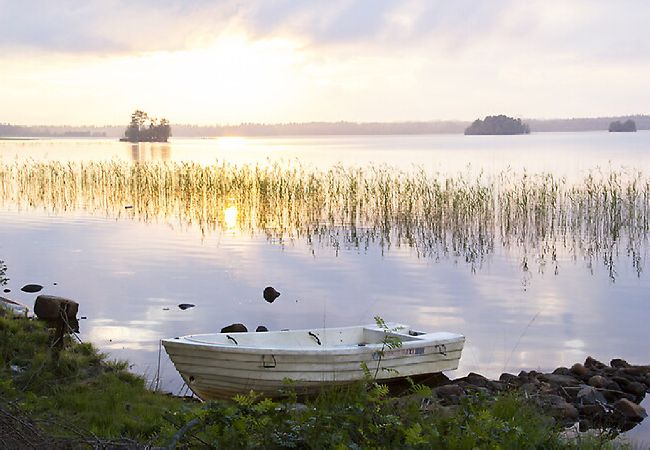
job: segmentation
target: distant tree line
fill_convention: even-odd
[[[618,120],[610,123],[609,128],[609,132],[636,132],[637,130],[636,124],[633,120],[629,119],[623,122]]]
[[[516,119],[503,115],[499,115],[495,116],[487,116],[484,120],[476,119],[469,127],[465,129],[464,135],[509,135],[526,134],[530,133],[529,126],[521,121],[521,119]]]
[[[260,136],[300,136],[323,135],[409,135],[452,134],[462,133],[471,123],[466,121],[376,122],[340,122],[254,123],[244,123],[236,125],[208,125],[174,124],[174,135],[178,137]],[[126,140],[123,126],[110,125],[100,126],[58,126],[48,125],[26,126],[0,123],[0,137],[63,137],[67,136],[84,137],[104,137],[117,138],[122,137]],[[633,115],[590,118],[554,119],[525,119],[531,131],[537,132],[572,131],[587,131],[606,130],[612,121],[624,121],[630,118],[634,121],[638,130],[650,130],[650,115]]]
[[[159,120],[149,117],[147,113],[137,109],[131,116],[131,121],[125,132],[124,138],[120,139],[123,141],[134,142],[166,142],[171,135],[171,128],[168,120],[163,118]]]

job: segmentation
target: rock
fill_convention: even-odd
[[[3,292],[6,293],[10,293],[11,291],[11,289],[7,288],[3,289]]]
[[[603,393],[602,394],[606,399],[608,403],[613,403],[624,397],[625,395],[622,391],[618,390],[601,389],[599,392]]]
[[[590,357],[587,357],[585,361],[584,366],[590,369],[593,369],[598,370],[605,369],[607,366],[603,363],[589,356]]]
[[[532,395],[538,392],[538,384],[532,383],[533,382],[528,382],[523,384],[519,387],[519,391],[529,395]]]
[[[571,370],[565,367],[558,367],[551,373],[558,375],[563,375],[567,376],[574,377],[575,375]]]
[[[621,391],[622,393],[622,389],[620,385],[616,382],[610,379],[606,379],[605,385],[604,388],[605,389],[613,391]]]
[[[269,286],[267,286],[263,291],[263,298],[269,303],[273,303],[274,300],[281,295],[280,292],[276,291],[273,287]]]
[[[77,317],[79,304],[73,300],[62,297],[47,295],[39,295],[36,299],[34,306],[34,312],[38,318],[47,322],[48,326],[63,330],[69,329],[75,332],[79,332],[79,323]]]
[[[568,375],[556,374],[541,374],[539,377],[540,380],[545,381],[554,385],[561,386],[576,386],[581,383],[577,379],[572,376]]]
[[[542,405],[546,407],[554,417],[561,420],[566,423],[575,423],[578,418],[578,411],[576,407],[568,402],[562,397],[558,395],[548,395],[541,398]]]
[[[268,332],[268,331],[267,327],[261,325],[257,327],[255,331],[258,332]]]
[[[475,373],[471,372],[473,373],[470,373],[465,377],[457,381],[464,381],[469,384],[474,386],[483,387],[487,387],[489,382],[489,380],[485,377],[479,374]]]
[[[27,284],[21,288],[21,291],[29,293],[35,293],[41,291],[44,287],[38,284]]]
[[[515,375],[508,373],[502,373],[499,378],[499,380],[510,385],[510,384],[515,385],[520,385],[521,383],[521,379]]]
[[[606,404],[607,402],[603,394],[598,391],[592,386],[584,386],[577,392],[576,399],[580,404],[587,405],[602,404]]]
[[[186,303],[182,303],[178,305],[178,309],[179,308],[182,310],[187,310],[187,309],[195,307],[195,305],[193,304]]]
[[[578,407],[581,416],[585,416],[591,418],[592,420],[598,418],[604,414],[606,410],[604,405],[596,404],[589,404],[585,405],[581,405]]]
[[[628,368],[632,366],[626,361],[622,359],[612,359],[610,363],[610,366],[616,368]]]
[[[496,392],[501,392],[506,390],[506,384],[498,381],[489,381],[487,386],[491,391]]]
[[[577,376],[583,380],[588,379],[590,372],[585,366],[579,363],[575,363],[571,368],[570,371],[576,376]]]
[[[459,386],[455,384],[447,384],[449,385],[440,386],[434,389],[434,391],[437,397],[443,399],[450,400],[453,402],[457,402],[461,396],[465,393],[463,389]]]
[[[246,327],[242,324],[240,323],[234,323],[221,329],[221,333],[229,333],[246,332],[248,331]]]
[[[620,399],[614,403],[613,407],[622,414],[628,419],[637,422],[639,422],[645,418],[647,414],[644,408],[637,404],[632,402],[627,399]]]
[[[594,375],[588,379],[588,384],[593,387],[598,388],[604,388],[606,384],[608,381],[607,379],[600,375]]]
[[[623,392],[629,393],[635,396],[641,396],[645,394],[647,388],[645,384],[639,382],[633,381],[629,381],[622,379],[615,378],[614,380],[620,385]]]
[[[293,412],[300,414],[302,414],[309,411],[309,407],[305,404],[297,402],[287,406],[287,410]]]

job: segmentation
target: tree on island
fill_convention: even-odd
[[[125,137],[120,139],[121,141],[136,142],[166,142],[171,135],[171,128],[168,120],[163,118],[158,121],[158,119],[149,117],[147,113],[137,109],[131,116],[131,121],[125,132]]]
[[[609,132],[636,132],[637,130],[636,124],[633,120],[629,119],[624,122],[618,121],[614,121],[610,123],[609,128]]]
[[[505,135],[528,134],[530,133],[529,126],[521,121],[521,119],[516,119],[503,115],[499,115],[495,116],[487,116],[484,120],[476,119],[469,127],[465,129],[464,135]]]

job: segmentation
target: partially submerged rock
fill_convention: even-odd
[[[248,331],[246,327],[242,324],[240,323],[234,323],[221,329],[221,333],[229,333],[246,332]]]
[[[271,286],[267,286],[263,291],[263,298],[269,303],[273,303],[274,300],[281,295],[280,293]]]
[[[43,286],[38,284],[25,284],[21,289],[21,291],[29,293],[35,293],[41,291],[43,288]]]

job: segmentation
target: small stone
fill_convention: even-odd
[[[622,391],[622,389],[620,385],[616,382],[612,380],[608,379],[606,379],[606,382],[604,388],[608,390],[617,391],[623,392]]]
[[[278,296],[282,295],[272,287],[271,286],[267,286],[263,291],[263,298],[269,303],[273,303]]]
[[[11,289],[7,288],[6,288],[2,291],[5,293],[10,293],[11,291]]]
[[[519,384],[520,378],[515,375],[508,373],[502,373],[499,378],[499,380],[508,384]]]
[[[558,375],[564,375],[573,377],[574,375],[574,373],[569,369],[565,367],[558,367],[551,373]]]
[[[642,420],[647,417],[647,413],[644,408],[637,404],[629,400],[624,398],[619,400],[613,405],[615,409],[623,414],[627,418],[636,422],[640,422]]]
[[[268,328],[264,326],[261,325],[257,327],[255,331],[258,332],[268,332]]]
[[[622,387],[624,392],[626,392],[632,394],[637,397],[643,396],[646,393],[647,387],[644,383],[633,381]]]
[[[596,418],[604,413],[605,409],[603,405],[597,404],[589,404],[585,405],[580,405],[579,410],[581,415],[592,418]]]
[[[600,391],[606,399],[608,403],[613,403],[624,397],[624,393],[619,390],[614,390],[604,389]]]
[[[607,366],[603,363],[589,356],[590,357],[587,357],[585,361],[584,366],[590,369],[594,369],[599,370],[606,368]]]
[[[582,379],[584,379],[588,377],[590,373],[589,369],[588,369],[583,365],[579,363],[576,363],[571,367],[570,371],[575,375],[576,375]]]
[[[480,387],[487,387],[489,380],[485,377],[479,374],[471,372],[463,380],[469,384],[472,385]]]
[[[487,387],[494,392],[500,392],[506,390],[506,387],[504,383],[497,381],[489,381]]]
[[[598,391],[592,386],[583,386],[578,392],[576,396],[577,401],[585,405],[602,404],[606,404],[607,402],[603,394]]]
[[[568,402],[562,397],[558,395],[549,395],[541,398],[542,404],[546,406],[554,417],[569,422],[575,422],[578,418],[578,411],[576,407]]]
[[[29,293],[35,293],[41,291],[44,287],[38,284],[27,284],[21,288],[21,291]]]
[[[178,305],[178,309],[179,308],[182,310],[184,310],[195,307],[195,305],[193,304],[186,303],[182,303]]]
[[[434,389],[434,391],[439,398],[459,397],[464,394],[463,389],[459,386],[455,384],[450,384],[448,385],[440,386]]]
[[[588,384],[593,387],[598,388],[604,388],[608,380],[602,376],[600,375],[595,375],[591,377],[590,377],[588,381]]]
[[[632,366],[626,361],[622,359],[612,359],[610,363],[610,366],[616,368],[627,368]]]
[[[519,388],[520,391],[526,394],[531,395],[535,394],[538,390],[538,385],[535,385],[537,384],[531,382],[527,382],[527,383],[522,384]]]
[[[546,381],[554,385],[562,386],[566,387],[567,386],[576,386],[581,383],[575,378],[573,376],[560,374],[543,374],[539,376],[540,380]]]
[[[248,331],[246,327],[242,324],[240,323],[234,323],[221,329],[221,333],[229,333],[246,332]]]

